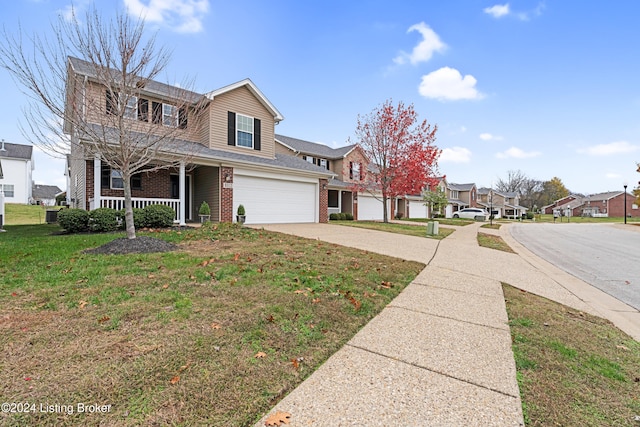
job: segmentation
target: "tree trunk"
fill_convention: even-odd
[[[127,237],[129,239],[135,239],[136,235],[134,221],[132,203],[132,197],[130,181],[130,176],[124,172],[122,173],[124,184],[125,212],[125,222]]]
[[[386,195],[387,194],[383,194],[382,200],[383,202],[383,221],[384,223],[388,223],[389,221],[387,207],[388,199]]]

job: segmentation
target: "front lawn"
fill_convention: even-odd
[[[408,221],[426,223],[426,222],[437,221],[442,225],[446,225],[461,226],[469,225],[475,223],[476,221],[466,219],[458,218],[437,218],[433,219],[427,218],[403,218],[402,221]]]
[[[427,235],[426,230],[426,226],[392,223],[388,223],[372,221],[332,221],[329,223],[333,224],[349,226],[375,230],[395,233],[435,239],[439,240],[443,239],[456,230],[444,227],[439,227],[439,231],[437,235]]]
[[[60,229],[52,225],[7,226],[7,232],[0,235],[0,340],[3,352],[0,375],[2,401],[36,404],[37,412],[0,414],[0,424],[10,426],[33,425],[211,425],[244,426],[253,424],[280,399],[297,386],[385,306],[417,275],[424,265],[335,245],[271,232],[228,225],[214,225],[198,229],[141,233],[179,244],[179,251],[153,254],[110,255],[88,255],[82,251],[109,242],[123,234],[52,235]],[[105,413],[77,413],[79,404],[110,405]],[[41,412],[39,408],[57,405],[57,410]]]
[[[605,320],[503,284],[510,326],[518,380],[526,426],[637,426],[640,413],[640,344]]]

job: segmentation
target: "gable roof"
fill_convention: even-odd
[[[34,183],[32,187],[32,197],[37,200],[40,199],[53,199],[58,194],[62,192],[59,187],[51,185],[47,185],[37,184]]]
[[[458,191],[471,191],[471,190],[475,185],[474,183],[460,184],[453,183],[449,183],[447,187],[451,190]]]
[[[284,118],[277,109],[266,97],[249,78],[237,82],[209,92],[205,96],[212,101],[217,96],[224,94],[242,87],[246,87],[273,116],[276,122],[281,122]]]
[[[2,141],[0,144],[0,158],[6,158],[28,160],[32,160],[33,147],[30,145],[17,144],[9,143]],[[1,149],[4,148],[4,150]]]
[[[358,145],[354,144],[338,148],[333,148],[324,144],[307,141],[299,139],[278,134],[275,135],[275,141],[296,152],[329,159],[338,159],[342,158],[355,149]]]

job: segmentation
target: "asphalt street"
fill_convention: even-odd
[[[537,255],[566,271],[640,311],[640,233],[607,224],[589,224],[545,223],[543,224],[515,224],[510,228],[513,238]]]

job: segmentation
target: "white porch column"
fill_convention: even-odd
[[[184,161],[181,161],[179,169],[179,197],[180,203],[178,217],[180,226],[186,226],[185,217],[185,202],[186,198],[185,191],[185,184],[186,180],[185,173],[185,165]]]
[[[97,153],[94,158],[94,198],[93,209],[101,208],[101,162],[100,157]]]

